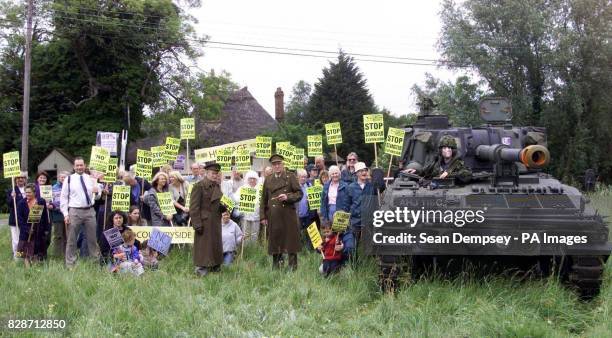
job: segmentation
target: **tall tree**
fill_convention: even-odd
[[[294,85],[289,101],[286,105],[285,120],[287,123],[294,124],[300,124],[304,123],[309,102],[312,90],[312,86],[308,83],[302,80],[300,80]]]
[[[324,133],[324,124],[331,122],[341,122],[343,143],[338,146],[339,156],[345,156],[352,151],[356,151],[360,157],[370,162],[373,160],[373,150],[371,146],[364,143],[363,125],[362,114],[376,113],[376,107],[367,87],[367,82],[351,57],[340,51],[336,62],[330,62],[329,66],[323,70],[323,75],[316,84],[305,115],[305,122],[313,128]],[[326,146],[326,151],[333,151],[333,147]]]
[[[558,176],[570,181],[580,175],[588,168],[596,168],[605,180],[609,181],[612,176],[612,162],[608,154],[612,151],[612,136],[609,132],[612,124],[609,108],[612,101],[612,67],[612,50],[609,38],[612,34],[612,2],[605,0],[580,1],[576,0],[490,0],[484,1],[468,0],[459,4],[446,0],[441,11],[443,26],[439,46],[450,67],[464,66],[470,68],[486,81],[494,95],[510,97],[513,102],[514,123],[546,126],[549,132],[549,147],[553,156],[550,169]]]

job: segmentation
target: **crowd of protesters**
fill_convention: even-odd
[[[74,173],[60,172],[51,188],[52,197],[45,200],[41,194],[41,187],[52,184],[50,176],[44,171],[37,173],[32,183],[28,184],[26,171],[14,178],[14,188],[7,191],[7,201],[10,208],[9,222],[14,256],[32,261],[47,260],[47,251],[53,241],[54,256],[63,257],[68,268],[74,268],[79,256],[97,259],[115,271],[144,264],[157,267],[158,253],[135,239],[130,226],[190,226],[195,229],[194,262],[198,276],[220,270],[220,264],[229,265],[234,261],[238,250],[245,245],[267,243],[267,251],[272,257],[272,268],[280,268],[286,260],[290,269],[297,269],[297,255],[302,247],[320,251],[325,258],[320,270],[326,275],[335,272],[354,257],[361,235],[361,206],[364,200],[376,194],[366,165],[359,161],[356,153],[351,152],[343,169],[336,165],[327,166],[322,156],[315,157],[314,162],[294,171],[286,170],[282,156],[275,154],[269,159],[271,164],[258,172],[250,170],[243,174],[233,168],[229,178],[223,179],[219,164],[213,163],[192,163],[189,175],[184,176],[169,166],[161,166],[150,181],[135,176],[134,169],[118,172],[115,180],[107,179],[102,184],[99,176],[90,173],[83,158],[77,157],[73,164]],[[254,212],[243,212],[237,207],[230,210],[220,202],[222,195],[228,196],[238,207],[242,187],[257,189]],[[113,186],[130,185],[130,207],[128,213],[110,209]],[[350,226],[340,234],[331,231],[334,215],[338,210],[350,213]],[[324,244],[318,248],[313,248],[305,228],[314,223],[324,234]],[[115,227],[125,239],[123,247],[111,248],[103,232]],[[176,212],[173,216],[163,214],[157,195],[170,192]],[[309,188],[316,185],[322,186],[321,203],[318,209],[311,208],[307,197]],[[37,205],[43,214],[37,223],[28,222],[29,211]]]

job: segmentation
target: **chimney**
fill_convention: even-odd
[[[284,119],[284,94],[280,87],[278,87],[274,95],[275,99],[275,118],[277,122],[281,123]]]

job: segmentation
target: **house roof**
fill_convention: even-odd
[[[218,120],[201,122],[197,121],[196,131],[198,131],[198,139],[206,141],[207,146],[215,146],[254,138],[264,132],[270,130],[274,130],[278,128],[278,123],[257,101],[247,89],[249,88],[245,87],[230,94],[224,106],[222,114]],[[166,133],[162,135],[152,136],[147,138],[139,139],[131,142],[128,149],[126,163],[135,163],[137,149],[148,149],[153,146],[161,145],[165,143]]]
[[[208,121],[201,124],[199,130],[200,139],[204,139],[211,140],[213,146],[254,138],[258,135],[269,130],[274,130],[278,128],[278,123],[257,101],[247,89],[249,88],[245,87],[230,94],[223,109],[223,114],[218,121]]]

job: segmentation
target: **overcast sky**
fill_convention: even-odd
[[[203,0],[201,8],[191,12],[200,22],[196,25],[198,33],[208,35],[211,41],[204,49],[205,54],[197,63],[202,70],[228,71],[240,86],[246,86],[258,101],[270,114],[274,115],[274,93],[277,87],[281,87],[285,94],[285,102],[289,99],[292,87],[301,79],[314,85],[322,75],[322,69],[335,59],[339,48],[352,55],[367,80],[368,87],[377,105],[389,109],[395,116],[415,112],[415,99],[410,93],[410,88],[415,84],[423,84],[426,71],[445,80],[454,79],[458,74],[429,65],[366,62],[370,59],[409,63],[431,63],[412,59],[435,60],[441,58],[435,47],[441,25],[438,15],[440,7],[439,1],[332,1],[328,0],[292,1],[267,0],[263,1]],[[273,53],[262,53],[240,50],[228,50],[228,48],[265,50]],[[275,54],[276,52],[325,56],[318,57]],[[281,47],[286,49],[269,49],[251,46]],[[386,59],[378,56],[400,57],[404,59]],[[364,54],[377,56],[358,56],[354,54]],[[311,51],[329,51],[329,54]]]

